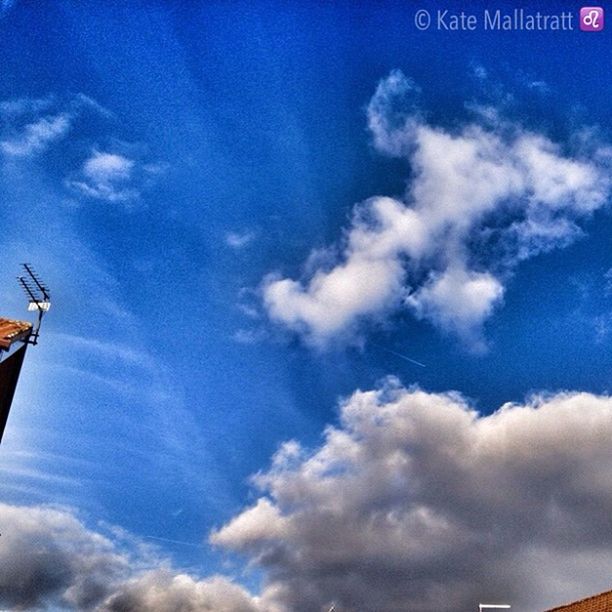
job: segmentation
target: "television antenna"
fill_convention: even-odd
[[[24,274],[18,277],[18,281],[25,293],[28,299],[28,311],[38,312],[38,317],[37,324],[27,340],[29,344],[36,345],[38,341],[40,327],[44,314],[49,311],[51,305],[49,289],[39,276],[34,270],[31,264],[25,263],[21,264]]]

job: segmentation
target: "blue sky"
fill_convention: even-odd
[[[117,525],[149,551],[139,557],[144,570],[163,565],[201,580],[221,573],[256,594],[272,584],[288,589],[261,610],[316,609],[334,599],[324,587],[307,598],[298,569],[292,579],[264,553],[229,528],[251,508],[290,516],[293,506],[275,488],[300,480],[290,467],[270,469],[272,455],[291,439],[306,449],[331,448],[325,427],[351,428],[338,402],[359,390],[382,389],[378,403],[392,402],[383,390],[400,385],[410,397],[414,384],[431,394],[459,391],[483,416],[542,391],[544,399],[574,389],[603,402],[612,384],[611,223],[609,212],[610,127],[609,32],[418,32],[412,21],[417,7],[436,12],[440,3],[182,2],[60,2],[3,2],[0,20],[2,149],[0,162],[1,282],[2,315],[24,317],[24,304],[14,280],[20,261],[31,261],[52,288],[54,303],[39,347],[29,353],[0,454],[0,499],[15,522],[27,512],[56,512],[89,534]],[[422,211],[385,237],[372,199],[376,195],[393,198],[399,208]],[[552,604],[606,585],[594,579],[524,606]],[[530,2],[530,11],[579,11],[578,2]],[[39,605],[69,606],[72,599],[60,587],[40,595]],[[367,267],[333,285],[350,261]],[[507,593],[503,579],[493,575],[491,595]],[[341,610],[355,605],[343,589],[336,585]],[[275,483],[261,493],[251,479],[256,474]],[[316,277],[329,280],[329,294],[316,293]],[[371,254],[389,239],[398,243],[383,255]],[[306,471],[308,450],[293,458]],[[124,551],[114,528],[108,544]],[[359,231],[371,246],[354,248]],[[382,611],[392,601],[362,604]],[[468,212],[480,196],[484,212]]]

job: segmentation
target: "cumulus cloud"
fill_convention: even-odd
[[[83,164],[80,170],[66,179],[66,186],[73,191],[87,198],[115,203],[125,203],[139,199],[143,189],[147,187],[153,177],[161,173],[164,168],[158,164],[146,164],[116,152],[102,151],[94,149],[91,155]]]
[[[352,337],[360,322],[404,307],[474,347],[482,346],[482,324],[502,302],[506,283],[519,262],[545,251],[566,246],[582,234],[579,223],[605,204],[609,195],[609,180],[600,155],[571,154],[542,134],[537,134],[511,122],[498,121],[492,126],[481,117],[452,130],[429,124],[418,108],[419,86],[396,70],[379,84],[366,112],[374,146],[382,154],[407,159],[412,169],[412,178],[402,198],[376,196],[356,206],[343,239],[329,252],[334,254],[322,266],[307,265],[303,278],[296,280],[272,273],[262,282],[263,301],[271,318],[304,336],[309,342],[321,346],[338,337]]]
[[[100,606],[99,610],[106,612],[138,612],[142,611],[173,612],[180,610],[186,612],[258,612],[259,608],[255,600],[247,591],[223,577],[217,576],[199,581],[186,574],[177,574],[163,569],[148,572],[139,577],[124,584]]]
[[[89,529],[70,509],[0,505],[2,531],[0,553],[0,607],[12,609],[70,609],[108,612],[198,610],[221,612],[289,612],[307,610],[327,612],[333,602],[338,612],[467,612],[484,600],[509,602],[517,612],[541,610],[609,588],[609,568],[612,563],[612,456],[608,448],[612,430],[612,397],[570,392],[536,395],[523,404],[508,404],[484,417],[459,393],[428,393],[415,387],[406,389],[391,377],[376,390],[356,392],[341,403],[339,424],[326,428],[322,445],[310,451],[295,441],[286,442],[274,456],[270,467],[253,478],[262,495],[254,503],[211,534],[212,544],[243,555],[263,572],[263,589],[257,596],[226,576],[197,577],[175,568],[156,549],[117,527],[101,525]]]
[[[264,494],[256,503],[211,535],[212,543],[244,553],[266,570],[267,586],[261,601],[282,610],[327,610],[333,601],[338,611],[469,611],[485,600],[510,602],[516,612],[531,612],[609,588],[609,570],[612,559],[612,456],[608,450],[612,427],[612,399],[579,392],[534,397],[524,404],[506,404],[490,416],[480,416],[460,394],[430,394],[416,388],[404,389],[392,378],[378,390],[356,393],[341,405],[340,425],[326,429],[323,445],[310,453],[296,442],[285,443],[275,457],[271,468],[254,479]]]
[[[78,178],[68,180],[67,185],[71,188],[90,198],[105,200],[112,202],[124,202],[138,197],[138,191],[131,186],[135,161],[119,154],[99,151],[94,150],[91,157],[84,162]]]
[[[23,507],[0,504],[0,521],[2,525],[2,545],[0,549],[0,606],[13,610],[26,609],[72,609],[77,610],[170,612],[177,610],[193,611],[208,610],[219,612],[259,612],[257,599],[225,577],[217,576],[199,580],[172,568],[167,560],[159,557],[154,550],[119,528],[108,528],[106,533],[89,529],[69,509],[45,507]]]
[[[481,322],[489,316],[496,304],[502,300],[504,289],[500,281],[488,272],[481,273],[467,270],[460,266],[456,268],[450,268],[439,274],[432,274],[425,284],[406,298],[406,304],[412,306],[417,316],[431,321],[443,330],[455,332],[465,339],[469,339],[474,343],[478,341],[474,336],[474,330],[478,330]]]
[[[61,602],[77,608],[86,609],[106,592],[108,585],[126,575],[129,565],[128,557],[117,552],[111,540],[99,533],[89,531],[70,511],[45,507],[17,507],[0,503],[0,516],[2,523],[2,545],[0,549],[0,604],[11,609],[29,609],[43,607],[51,601]]]
[[[88,178],[97,183],[107,183],[129,179],[134,165],[133,161],[128,159],[121,155],[94,151],[93,156],[86,161],[83,168],[83,172]]]

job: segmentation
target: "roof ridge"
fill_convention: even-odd
[[[550,609],[544,612],[553,612],[567,608],[571,606],[577,605],[602,596],[608,594],[612,595],[612,590],[607,590],[594,595],[589,596],[573,602],[566,604]]]

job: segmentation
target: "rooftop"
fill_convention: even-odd
[[[0,350],[8,350],[14,342],[26,339],[32,331],[32,324],[29,322],[0,318]]]
[[[594,596],[589,597],[573,603],[557,607],[547,611],[548,612],[612,612],[612,591],[608,591]]]

